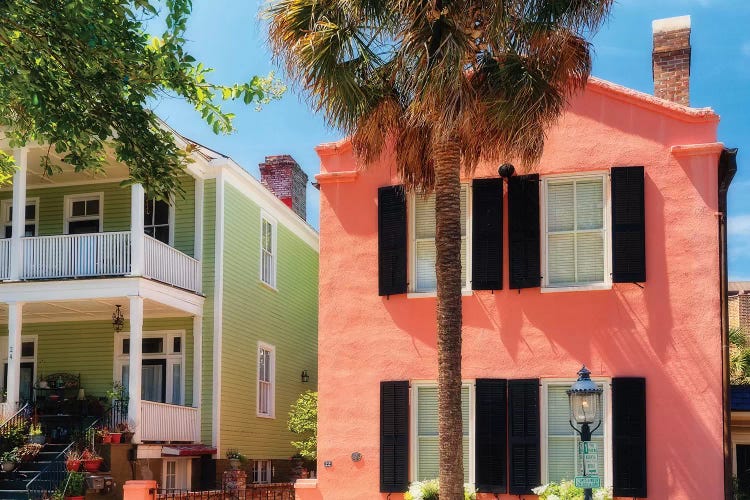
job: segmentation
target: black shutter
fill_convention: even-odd
[[[535,174],[510,177],[508,192],[509,246],[510,288],[515,289],[535,287],[539,287],[541,283],[540,260],[540,235],[539,176]]]
[[[647,497],[646,414],[645,378],[624,377],[612,379],[612,407],[613,417],[612,421],[613,439],[613,488],[615,497],[642,498]]]
[[[531,489],[540,484],[540,467],[541,459],[540,446],[539,381],[534,379],[508,381],[508,422],[509,474],[509,494],[522,495],[531,494]]]
[[[645,227],[644,192],[644,167],[639,166],[631,167],[612,167],[611,172],[612,236],[612,276],[613,282],[646,282]]]
[[[405,293],[407,290],[407,237],[406,204],[403,186],[387,186],[378,189],[378,246],[379,278],[379,296]]]
[[[409,381],[390,381],[381,383],[380,446],[380,491],[388,493],[395,492],[405,492],[408,488],[408,459],[409,453],[408,446],[409,424]]]
[[[502,379],[476,379],[476,423],[475,440],[476,486],[479,492],[500,493],[505,493],[507,486],[506,474],[507,440],[506,403],[507,381]]]
[[[472,290],[502,290],[502,261],[503,257],[502,240],[502,220],[503,214],[502,179],[474,179],[472,187],[473,191],[472,198]]]

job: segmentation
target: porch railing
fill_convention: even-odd
[[[11,244],[11,240],[6,238],[0,240],[0,279],[10,279],[10,260]]]
[[[9,403],[3,403],[3,411],[8,411],[7,415],[3,414],[3,422],[0,426],[0,441],[14,433],[27,431],[32,411],[31,405],[28,402],[19,408],[16,405],[17,411],[13,412],[8,404]]]
[[[147,401],[143,400],[141,403],[139,427],[141,431],[140,436],[141,441],[164,441],[193,443],[200,441],[200,418],[199,409],[190,407]]]
[[[144,235],[145,265],[145,274],[149,277],[187,290],[200,291],[201,281],[201,266],[199,261],[160,241],[148,235]]]
[[[295,500],[295,492],[293,483],[272,483],[270,484],[248,484],[245,489],[221,489],[202,491],[190,491],[174,489],[161,489],[156,491],[155,498],[158,500]]]
[[[123,275],[130,272],[130,231],[98,233],[76,235],[63,235],[22,238],[24,261],[22,279],[44,279]]]

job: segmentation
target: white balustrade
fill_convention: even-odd
[[[175,405],[142,400],[141,405],[139,428],[141,441],[165,441],[194,443],[200,441],[200,416],[198,408]]]
[[[23,264],[22,279],[44,279],[126,275],[130,270],[130,231],[95,233],[90,234],[45,236],[23,238]]]
[[[201,265],[199,261],[160,241],[148,235],[144,235],[145,261],[145,276],[183,289],[200,292],[201,288]]]
[[[0,279],[10,279],[10,263],[11,241],[8,237],[5,239],[0,239]]]

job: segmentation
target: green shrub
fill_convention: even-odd
[[[535,494],[539,495],[539,500],[583,500],[584,496],[584,490],[575,486],[573,482],[564,480],[558,483],[553,482],[531,489]],[[612,500],[612,492],[607,488],[599,488],[593,490],[593,496],[594,500]]]

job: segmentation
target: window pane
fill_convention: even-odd
[[[152,226],[145,226],[144,229],[144,233],[149,236],[154,237],[155,228]]]
[[[435,238],[435,195],[433,194],[426,197],[420,194],[415,194],[415,234],[417,239],[428,238]]]
[[[73,221],[69,222],[69,234],[84,234],[99,233],[99,222],[98,218],[93,220],[77,221]]]
[[[173,340],[173,353],[180,353],[181,351],[181,337],[175,337]]]
[[[169,226],[155,226],[152,236],[156,239],[166,244],[169,244]]]
[[[98,215],[99,213],[99,200],[97,199],[93,199],[95,200],[90,200],[86,201],[86,215]]]
[[[172,404],[181,404],[181,387],[182,383],[181,378],[181,364],[174,364],[172,368],[172,398],[171,400]]]
[[[145,200],[144,205],[144,226],[153,226],[154,204],[154,200]]]
[[[164,352],[163,338],[159,337],[157,338],[144,338],[142,345],[142,352],[145,354],[149,354],[160,353]]]
[[[122,340],[122,353],[125,354],[129,354],[130,350],[130,342],[128,338]]]
[[[566,231],[570,231],[574,229],[574,186],[572,181],[564,183],[549,183],[547,193],[547,223],[549,232]]]
[[[601,179],[594,179],[590,180],[584,180],[576,182],[576,208],[577,230],[601,229],[603,226],[603,184]]]
[[[73,201],[72,204],[72,216],[84,216],[86,213],[86,205],[85,201]]]
[[[12,226],[5,226],[5,238],[11,238],[12,236]]]
[[[26,220],[34,220],[36,217],[36,206],[35,204],[31,204],[26,206],[25,212],[25,216]]]
[[[583,233],[577,235],[577,261],[578,283],[591,282],[600,282],[604,281],[604,258],[603,260],[604,248],[603,235],[599,232],[595,233]]]
[[[417,480],[424,480],[437,478],[438,470],[438,428],[437,405],[437,387],[417,387]],[[469,400],[470,396],[468,387],[462,387],[462,414],[464,439],[463,440],[463,457],[465,481],[469,482],[470,472],[468,468],[470,463],[469,454],[469,433],[470,423]]]
[[[416,246],[416,260],[415,264],[416,270],[416,291],[420,292],[436,290],[436,279],[435,270],[436,252],[435,245],[433,240],[417,241]]]
[[[35,236],[35,230],[36,226],[33,224],[27,224],[26,226],[25,224],[24,236],[27,237],[31,237]]]
[[[575,234],[569,233],[561,234],[550,234],[548,238],[548,262],[549,284],[575,283]]]
[[[34,342],[32,341],[30,342],[22,342],[21,356],[24,357],[33,357],[34,355]]]
[[[165,225],[169,223],[169,204],[163,200],[159,200],[154,202],[153,219],[155,224],[160,225]]]

